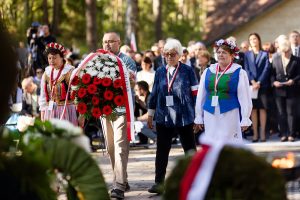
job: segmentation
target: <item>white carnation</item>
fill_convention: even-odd
[[[97,76],[99,78],[103,78],[105,75],[105,73],[103,72],[99,72]]]
[[[93,78],[93,76],[97,76],[98,72],[98,71],[93,69],[93,70],[88,71],[87,73],[91,75]]]
[[[115,78],[116,77],[116,73],[111,71],[110,74],[111,78]]]
[[[102,56],[97,59],[102,60],[108,60],[108,56],[110,55],[106,54],[102,54]]]
[[[105,65],[113,66],[115,64],[113,62],[107,61],[106,60]]]
[[[81,128],[73,125],[72,123],[66,120],[62,120],[54,118],[50,119],[51,124],[55,127],[59,129],[63,129],[67,131],[70,135],[81,135],[83,132]]]
[[[90,61],[85,65],[88,67],[93,66],[93,62],[91,61]]]
[[[100,70],[104,65],[100,62],[96,62],[96,64],[95,65],[98,70]]]
[[[35,118],[30,117],[26,116],[21,116],[18,118],[17,125],[17,129],[21,132],[23,132],[27,130],[29,126],[33,126],[35,121]]]
[[[89,153],[90,151],[90,145],[89,138],[85,135],[81,134],[83,135],[80,135],[71,139],[72,142],[77,145],[84,149],[85,151]]]
[[[108,67],[104,67],[103,70],[105,72],[109,72],[110,70],[110,68]]]
[[[117,58],[114,56],[110,56],[111,60],[115,62],[117,62]]]

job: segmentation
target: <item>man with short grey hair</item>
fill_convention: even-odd
[[[23,79],[22,84],[23,93],[22,102],[22,109],[21,114],[33,117],[39,117],[40,113],[39,110],[38,99],[40,94],[40,90],[34,82],[32,77],[28,77],[28,78]]]
[[[118,111],[118,115],[116,119],[112,120],[103,117],[101,119],[106,142],[106,146],[110,159],[113,171],[114,176],[113,183],[113,188],[111,192],[111,198],[123,199],[125,191],[130,189],[127,178],[127,168],[129,152],[129,142],[127,136],[127,121],[125,113],[126,112],[125,107],[121,107],[123,108],[116,110]],[[123,62],[128,70],[131,84],[134,84],[135,75],[136,71],[136,66],[134,61],[129,57],[123,53],[119,51],[121,43],[119,34],[113,32],[109,32],[104,34],[103,39],[103,49],[112,53],[119,57]]]

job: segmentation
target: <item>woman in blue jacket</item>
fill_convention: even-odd
[[[248,38],[251,49],[252,50],[245,53],[244,62],[244,67],[247,72],[248,76],[251,86],[253,93],[258,92],[257,97],[252,97],[253,107],[252,111],[251,116],[253,127],[253,142],[258,142],[258,130],[260,130],[260,137],[260,141],[264,142],[266,139],[266,131],[267,111],[266,113],[267,107],[267,89],[270,85],[270,65],[269,60],[268,53],[262,50],[262,44],[260,36],[256,33],[251,33]],[[260,121],[260,129],[258,127],[258,117]]]
[[[161,193],[158,186],[164,182],[170,149],[171,148],[172,138],[179,134],[181,143],[185,153],[186,153],[190,150],[196,150],[195,139],[193,131],[195,112],[195,102],[198,86],[198,82],[193,69],[179,61],[182,54],[182,47],[180,42],[175,39],[168,39],[164,47],[164,56],[168,65],[159,67],[156,72],[153,88],[150,96],[148,110],[148,127],[153,128],[153,117],[156,121],[157,139],[157,147],[155,165],[155,183],[148,191],[151,193]]]

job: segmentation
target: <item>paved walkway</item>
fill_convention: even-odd
[[[156,149],[146,149],[142,147],[133,147],[130,151],[128,170],[129,183],[131,187],[131,190],[125,194],[125,199],[132,200],[141,200],[146,199],[161,200],[160,196],[154,195],[147,192],[147,189],[153,184],[154,180],[154,169],[155,153]],[[277,136],[273,136],[268,142],[260,143],[250,143],[246,145],[252,149],[259,154],[263,154],[266,155],[270,152],[277,151],[283,152],[287,151],[291,151],[296,152],[297,157],[300,157],[300,141],[292,142],[280,142]],[[99,164],[107,184],[110,188],[112,179],[112,174],[109,160],[108,156],[100,151],[101,152],[93,153],[93,155]],[[169,160],[169,164],[167,170],[167,175],[173,167],[175,163],[177,158],[184,155],[182,148],[178,145],[174,145],[171,150]],[[298,190],[295,190],[295,186],[290,184],[287,184],[289,195],[289,199],[292,200],[300,199],[300,195]],[[297,186],[296,189],[300,187]]]

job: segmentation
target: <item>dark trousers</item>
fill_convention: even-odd
[[[296,98],[294,97],[289,98],[285,97],[278,97],[277,95],[276,99],[276,103],[278,112],[278,115],[279,129],[281,136],[294,136],[295,132],[295,126],[296,106]]]
[[[156,183],[160,183],[164,182],[166,171],[166,170],[168,163],[169,152],[170,152],[172,142],[172,138],[179,134],[181,143],[184,150],[185,154],[190,150],[196,150],[195,137],[193,131],[193,124],[181,127],[176,127],[170,128],[165,126],[161,124],[156,124],[157,134],[157,146],[155,164],[155,181]]]

